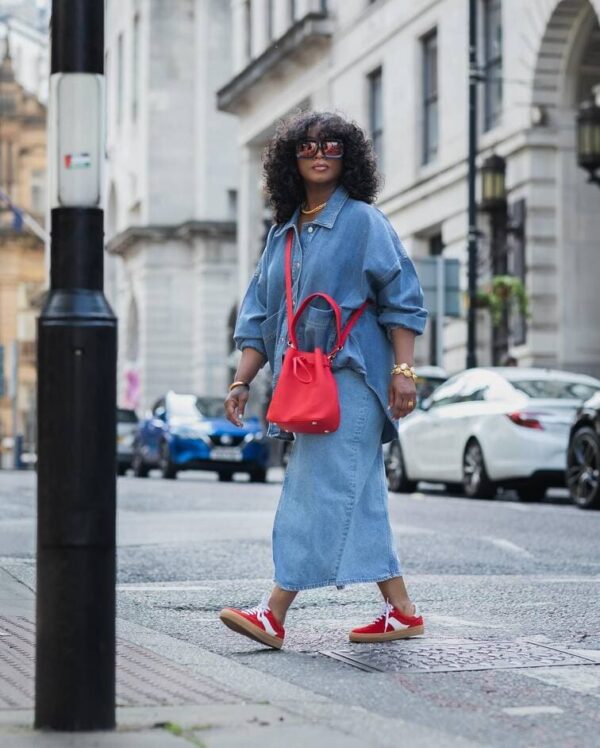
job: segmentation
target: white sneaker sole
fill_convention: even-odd
[[[421,625],[379,634],[364,634],[351,632],[349,635],[349,641],[357,643],[374,643],[394,640],[407,638],[424,634],[424,625]]]
[[[229,628],[237,633],[244,635],[251,639],[276,649],[281,649],[284,640],[271,635],[259,627],[254,625],[242,616],[229,609],[223,609],[220,614],[220,620]]]

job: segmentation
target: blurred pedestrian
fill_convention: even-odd
[[[278,649],[283,645],[286,612],[299,591],[319,587],[364,582],[377,582],[385,602],[381,613],[371,624],[350,631],[351,641],[380,641],[422,634],[424,621],[408,596],[389,521],[388,501],[382,444],[397,436],[397,420],[415,409],[414,338],[423,332],[427,315],[416,270],[386,216],[373,205],[379,184],[373,147],[361,128],[336,114],[303,112],[280,124],[263,157],[265,187],[276,217],[260,261],[240,307],[234,337],[242,356],[224,406],[230,421],[241,426],[251,381],[268,359],[276,386],[288,340],[284,266],[286,234],[293,232],[292,274],[294,311],[304,298],[314,292],[328,293],[341,308],[344,322],[366,299],[372,300],[330,366],[337,384],[341,414],[340,427],[331,433],[289,433],[270,422],[267,435],[293,441],[273,529],[274,588],[257,607],[245,609],[225,608],[220,619],[233,630]],[[336,339],[333,309],[320,297],[310,303],[297,326],[298,350],[331,350]]]

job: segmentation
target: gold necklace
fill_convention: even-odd
[[[310,215],[317,212],[322,209],[326,206],[327,202],[325,202],[321,204],[312,209],[308,210],[301,208],[301,210],[302,214],[306,215]]]

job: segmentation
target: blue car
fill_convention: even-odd
[[[146,478],[150,469],[159,468],[164,478],[174,479],[179,471],[190,469],[217,471],[221,481],[231,481],[234,472],[248,472],[252,482],[265,482],[269,451],[262,425],[257,417],[246,414],[244,427],[237,427],[226,419],[222,398],[204,397],[170,391],[167,395],[156,402],[149,417],[141,421],[134,444],[132,466],[136,476]]]

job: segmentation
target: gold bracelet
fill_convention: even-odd
[[[229,385],[229,393],[233,389],[238,386],[244,386],[248,388],[249,390],[250,386],[247,382],[239,380],[238,380]]]
[[[395,364],[391,371],[391,375],[402,374],[408,378],[412,378],[415,383],[417,379],[417,375],[414,367],[410,366],[406,363],[402,363],[400,364]]]

